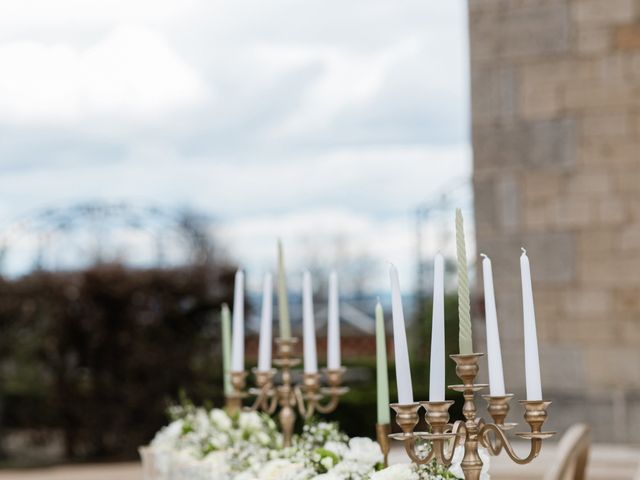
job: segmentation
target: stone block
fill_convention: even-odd
[[[640,24],[631,24],[629,25],[621,25],[616,27],[614,34],[614,47],[620,49],[631,49],[635,50],[640,49]]]
[[[597,212],[586,196],[581,196],[577,195],[569,196],[565,195],[549,205],[549,209],[551,213],[552,223],[555,228],[572,230],[586,227],[592,223],[597,217]]]
[[[605,197],[596,201],[597,217],[597,224],[600,225],[614,226],[626,224],[630,219],[630,212],[627,203],[624,199],[617,197]]]
[[[524,196],[527,202],[527,208],[533,203],[550,200],[559,194],[564,184],[565,173],[545,170],[529,171],[522,175],[524,184]]]
[[[626,285],[612,290],[613,298],[613,303],[611,313],[617,317],[621,315],[630,316],[633,318],[637,318],[640,313],[640,295],[638,295],[638,285]]]
[[[614,108],[625,108],[631,105],[636,105],[639,99],[637,87],[630,79],[629,81],[615,83],[603,82],[579,83],[563,90],[563,104],[568,111],[603,110]]]
[[[623,169],[631,172],[640,167],[640,157],[638,153],[640,150],[640,141],[635,139],[622,142],[618,139],[603,137],[590,137],[587,139],[583,139],[579,144],[577,157],[579,165],[594,167],[596,166],[605,167],[611,170],[619,170]]]
[[[565,168],[573,165],[575,158],[575,122],[569,118],[565,119],[525,122],[516,125],[504,126],[475,126],[473,131],[474,167],[481,170],[525,167],[530,169],[547,168]]]
[[[613,181],[609,174],[605,171],[599,169],[597,170],[589,169],[591,170],[580,170],[567,177],[566,186],[568,193],[584,194],[586,196],[594,196],[606,194],[613,190]]]
[[[634,118],[625,110],[614,112],[606,112],[591,114],[586,114],[580,117],[580,136],[585,138],[602,137],[609,137],[618,139],[619,142],[621,137],[625,137],[633,134]]]
[[[605,26],[601,27],[597,26],[595,27],[588,27],[578,28],[575,37],[575,48],[578,54],[585,55],[594,55],[606,52],[610,49],[613,42],[613,35],[610,29]]]
[[[637,348],[618,346],[603,346],[590,348],[586,350],[587,356],[586,362],[587,368],[587,379],[591,387],[600,389],[607,388],[609,389],[623,387],[632,389],[640,386],[640,370],[637,365],[640,365],[640,352]],[[613,327],[606,322],[602,322],[602,330]]]
[[[580,0],[571,2],[571,17],[574,22],[583,25],[607,25],[617,23],[633,22],[636,12],[635,0]]]
[[[516,84],[514,69],[510,67],[497,66],[479,67],[473,69],[471,74],[472,102],[472,117],[474,124],[501,122],[504,123],[513,121],[515,114],[516,92],[515,94]]]
[[[609,257],[618,249],[619,233],[617,229],[611,228],[607,229],[594,229],[582,230],[576,234],[578,255],[579,258],[586,257],[605,259]]]
[[[599,72],[598,59],[593,58],[583,59],[563,56],[546,58],[535,62],[528,62],[522,65],[520,69],[520,75],[524,86],[530,85],[533,86],[543,84],[552,85],[558,87],[563,87],[573,84],[577,82],[594,81],[599,78]]]
[[[612,310],[614,300],[614,296],[612,291],[606,289],[594,288],[575,288],[565,293],[564,298],[565,303],[564,307],[567,314],[575,318],[579,319],[586,316],[601,316],[605,315]]]
[[[522,245],[526,248],[530,258],[532,279],[535,285],[554,284],[567,284],[575,279],[575,265],[576,257],[575,240],[573,234],[568,232],[550,232],[544,233],[523,234],[522,239]]]
[[[568,4],[562,3],[527,4],[491,11],[480,10],[470,16],[469,20],[471,53],[474,61],[482,61],[557,55],[568,51],[569,45],[569,17]]]
[[[563,109],[563,97],[558,87],[550,83],[542,83],[524,82],[519,95],[518,109],[519,117],[525,120],[530,120],[551,119],[557,117]]]
[[[637,280],[638,275],[637,273],[640,269],[640,256],[628,257],[617,255],[614,253],[604,257],[580,257],[578,264],[578,274],[577,278],[580,283],[586,286],[613,287],[623,287],[627,284],[634,284]]]
[[[633,223],[627,224],[622,227],[621,232],[619,236],[619,248],[624,251],[640,251],[640,223],[635,222]],[[637,294],[638,298],[640,302],[640,294]]]
[[[476,235],[480,238],[484,235],[490,235],[494,233],[496,225],[495,199],[494,192],[494,184],[493,180],[486,180],[475,177],[474,180],[474,197],[475,223]]]
[[[542,232],[547,231],[555,227],[555,214],[550,208],[548,204],[535,204],[533,205],[529,204],[523,210],[523,222],[527,232]]]
[[[511,174],[507,174],[496,179],[495,186],[495,210],[497,213],[496,219],[498,224],[502,231],[513,231],[519,226],[521,218],[521,191],[519,178]]]

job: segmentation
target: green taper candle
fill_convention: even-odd
[[[279,334],[281,339],[291,339],[291,332],[288,305],[288,296],[285,271],[283,249],[281,241],[278,239],[278,298],[279,320]]]
[[[378,300],[375,310],[376,332],[376,356],[377,378],[377,424],[390,424],[389,399],[388,372],[386,344],[386,336],[384,322],[384,315],[382,307]]]
[[[230,394],[232,390],[230,374],[231,352],[231,338],[230,315],[230,311],[228,306],[226,303],[222,305],[221,314],[222,334],[223,378],[224,392],[225,396]]]
[[[456,209],[456,240],[457,262],[458,288],[459,337],[459,354],[473,354],[470,312],[470,299],[465,241],[463,219],[461,209]]]

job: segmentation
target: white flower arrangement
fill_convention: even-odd
[[[149,446],[141,450],[146,480],[444,480],[462,478],[460,467],[462,448],[456,451],[454,462],[449,470],[433,464],[417,467],[410,464],[402,464],[383,469],[383,456],[378,444],[368,438],[350,438],[339,430],[336,423],[318,422],[305,425],[301,434],[294,437],[291,447],[283,448],[281,435],[270,417],[260,413],[243,412],[231,417],[224,410],[197,408],[190,404],[170,409],[173,421],[158,432]],[[488,469],[488,454],[481,452],[482,459]],[[488,479],[486,468],[481,479]]]

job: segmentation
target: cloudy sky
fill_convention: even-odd
[[[410,270],[415,248],[413,212],[417,206],[470,175],[466,14],[464,1],[384,0],[321,1],[279,0],[41,0],[2,3],[0,22],[0,225],[7,225],[40,208],[90,200],[123,201],[195,208],[216,217],[218,239],[251,273],[273,265],[276,237],[284,239],[292,268],[300,268],[310,250],[346,237],[350,250]]]

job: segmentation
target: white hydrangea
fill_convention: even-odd
[[[378,472],[374,471],[383,462],[383,455],[378,444],[368,438],[349,438],[340,431],[336,423],[321,422],[305,425],[302,434],[295,436],[292,447],[282,449],[282,439],[273,420],[268,416],[252,412],[242,412],[236,417],[231,417],[221,409],[206,410],[189,404],[173,410],[176,419],[158,432],[143,456],[143,461],[152,463],[151,471],[158,472],[151,480],[380,480],[442,480],[444,469],[436,469],[432,466],[412,467],[408,465],[396,465]],[[462,449],[457,449],[451,472],[461,476],[460,463],[463,454]],[[482,479],[488,479],[488,454],[484,449],[480,454],[485,464]]]

